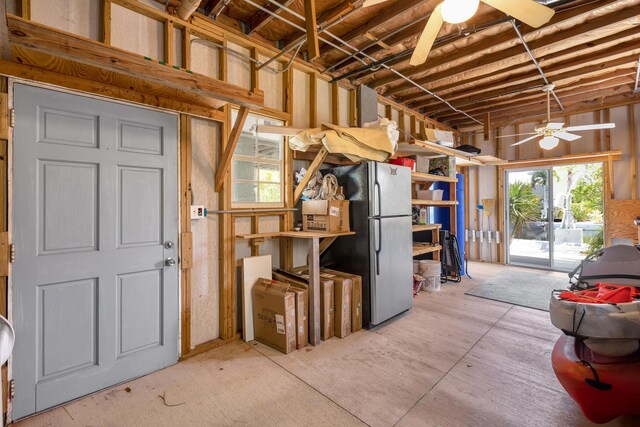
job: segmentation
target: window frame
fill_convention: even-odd
[[[244,208],[285,208],[285,176],[285,160],[286,138],[281,135],[279,155],[279,159],[273,159],[264,157],[252,156],[237,154],[235,149],[232,155],[230,168],[231,178],[231,209]],[[235,201],[236,189],[236,183],[255,183],[258,190],[257,195],[258,199],[260,196],[259,190],[260,184],[279,184],[280,190],[280,202],[267,202],[255,201],[249,202]],[[244,161],[256,163],[258,167],[255,180],[235,178],[234,170],[236,161]],[[260,165],[274,165],[279,167],[280,178],[279,182],[260,181]],[[276,122],[280,125],[285,125],[285,121],[267,115],[263,115],[251,112],[247,118],[244,127],[255,125],[257,120],[261,119]],[[248,136],[253,138],[256,144],[260,138],[259,134],[252,135],[243,130],[241,136]],[[238,109],[234,108],[231,112],[231,125],[234,121],[234,117],[238,114]],[[249,121],[253,118],[253,122]]]

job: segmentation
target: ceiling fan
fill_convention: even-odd
[[[517,146],[539,137],[543,137],[539,142],[539,146],[544,149],[550,150],[558,146],[560,139],[567,141],[574,141],[582,137],[569,132],[605,129],[615,128],[615,123],[607,123],[586,125],[582,125],[565,127],[565,123],[555,123],[551,122],[550,111],[550,92],[556,87],[552,84],[548,84],[541,89],[547,93],[547,119],[544,125],[535,127],[533,132],[510,135],[499,136],[499,138],[527,135],[534,135],[515,143],[511,146]]]
[[[444,0],[435,7],[414,49],[410,62],[413,66],[419,65],[425,62],[440,30],[444,23],[459,24],[471,18],[476,12],[481,1],[519,20],[532,27],[537,28],[548,22],[555,13],[553,9],[531,0]],[[363,7],[367,7],[384,2],[389,0],[365,0]]]

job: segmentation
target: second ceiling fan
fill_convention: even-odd
[[[553,9],[531,0],[445,0],[436,6],[418,40],[409,64],[416,66],[425,62],[441,28],[444,23],[459,24],[471,18],[477,11],[480,1],[493,7],[532,27],[537,28],[548,22],[555,13]],[[363,7],[372,6],[389,0],[365,0]]]

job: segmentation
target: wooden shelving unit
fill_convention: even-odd
[[[444,182],[457,183],[457,178],[442,176],[419,172],[412,172],[412,182],[416,183],[429,182]]]
[[[439,253],[442,248],[441,244],[433,245],[429,243],[414,242],[413,249],[413,257],[418,256],[423,254],[432,253],[437,254],[438,256],[435,260],[439,260]]]
[[[430,231],[438,230],[442,227],[441,224],[426,224],[424,225],[413,225],[413,229],[412,230],[413,232]]]
[[[412,199],[412,205],[432,206],[436,207],[440,207],[453,206],[458,205],[458,202],[454,200],[430,200]]]

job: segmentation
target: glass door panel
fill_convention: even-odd
[[[519,170],[507,171],[506,182],[506,199],[508,203],[506,215],[508,233],[506,237],[509,263],[530,265],[550,268],[553,248],[550,244],[552,231],[551,222],[552,215],[550,211],[551,177],[551,168],[541,168],[543,169]]]
[[[553,191],[554,231],[552,268],[569,271],[576,267],[587,254],[600,248],[603,243],[603,167],[602,163],[553,166]]]

